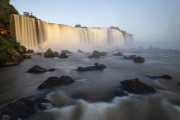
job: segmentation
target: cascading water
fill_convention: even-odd
[[[39,49],[43,50],[49,48],[51,48],[58,51],[64,49],[68,49],[74,51],[78,49],[86,50],[97,49],[108,49],[110,48],[117,49],[121,48],[123,44],[127,41],[131,41],[133,37],[129,36],[130,39],[126,39],[128,35],[127,33],[125,38],[124,36],[120,30],[113,29],[109,28],[95,28],[77,27],[73,27],[65,25],[55,24],[44,22],[40,20],[37,20],[37,19],[24,16],[17,15],[13,15],[15,23],[15,33],[17,42],[18,42],[28,48],[37,50]]]

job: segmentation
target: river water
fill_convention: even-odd
[[[14,100],[24,97],[29,96],[43,92],[47,90],[37,90],[37,87],[50,76],[58,76],[67,75],[75,79],[75,82],[69,85],[61,86],[53,88],[53,92],[48,95],[48,99],[54,104],[53,108],[40,113],[31,119],[56,120],[101,120],[99,119],[108,120],[176,120],[180,120],[180,87],[178,87],[176,83],[180,83],[180,54],[139,54],[145,58],[145,63],[141,64],[137,64],[129,60],[125,60],[118,56],[114,56],[110,54],[100,59],[91,59],[87,58],[88,55],[84,53],[76,53],[71,55],[66,59],[53,58],[47,59],[41,56],[33,55],[32,59],[23,61],[20,65],[11,67],[1,68],[0,71],[0,106]],[[118,88],[120,81],[127,80],[125,79],[138,78],[143,82],[154,87],[159,92],[155,94],[145,95],[136,95],[132,94],[125,97],[114,96],[114,90]],[[105,64],[107,68],[103,71],[78,72],[76,70],[78,66],[91,66],[96,62]],[[36,64],[48,69],[51,68],[55,68],[56,72],[48,72],[41,74],[34,74],[26,73],[27,70]],[[153,80],[146,77],[146,75],[164,75],[167,74],[172,76],[173,80],[165,80],[161,79]]]

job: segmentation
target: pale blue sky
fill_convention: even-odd
[[[65,24],[73,26],[77,23],[81,24],[88,27],[101,27],[118,26],[122,29],[126,31],[135,35],[135,41],[139,42],[166,41],[180,41],[180,0],[11,0],[11,5],[12,3],[21,14],[25,11],[32,12],[37,17],[44,21],[61,24]]]

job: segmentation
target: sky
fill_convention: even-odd
[[[117,26],[121,29],[126,31],[134,35],[134,39],[135,43],[147,44],[151,44],[156,46],[161,45],[168,46],[172,48],[180,48],[180,0],[50,0],[11,0],[11,4],[18,10],[21,15],[24,11],[31,12],[38,18],[44,21],[53,23],[70,25],[73,26],[77,23],[83,26],[92,27],[102,27]]]

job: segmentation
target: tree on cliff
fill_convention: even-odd
[[[9,0],[0,0],[0,25],[3,25],[5,29],[7,29],[9,32],[10,28],[10,15],[13,14],[18,14],[18,12],[14,7],[14,6],[9,3],[11,1]]]

